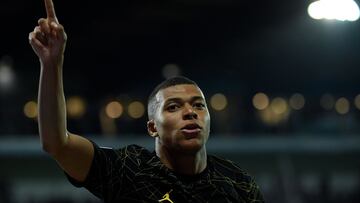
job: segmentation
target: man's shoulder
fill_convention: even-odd
[[[228,170],[234,172],[242,173],[246,173],[247,172],[238,165],[238,164],[233,161],[219,156],[213,155],[209,155],[208,158],[209,158],[209,162],[215,166],[217,167],[215,168],[220,168],[224,170]]]
[[[149,152],[149,150],[142,146],[135,144],[131,144],[120,147],[116,147],[100,146],[93,142],[94,143],[94,147],[98,149],[108,151],[106,150],[115,151],[119,151],[136,152]]]
[[[142,146],[135,144],[131,144],[116,148],[113,147],[99,146],[98,145],[94,143],[95,150],[98,154],[102,154],[106,156],[114,157],[114,158],[118,157],[131,158],[141,158],[151,157],[153,153],[146,148]]]
[[[142,146],[135,144],[130,144],[116,149],[115,151],[119,152],[124,153],[128,156],[145,156],[153,154],[146,148]]]
[[[120,150],[134,152],[149,152],[149,150],[142,146],[135,144],[130,144],[123,147],[117,149]]]
[[[249,173],[238,165],[238,164],[233,161],[219,156],[213,155],[208,155],[208,160],[211,165],[213,169],[219,176],[223,176],[234,179],[239,179],[244,180],[251,181],[251,177]]]

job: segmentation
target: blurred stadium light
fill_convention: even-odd
[[[360,15],[359,8],[355,1],[351,0],[320,0],[314,2],[310,4],[308,8],[308,12],[311,17],[315,19],[326,19],[330,20],[349,21],[354,21],[358,20]]]
[[[0,93],[3,92],[9,92],[14,87],[15,83],[15,73],[12,66],[12,58],[9,56],[3,56],[0,60]]]

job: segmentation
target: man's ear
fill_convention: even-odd
[[[155,123],[153,119],[152,119],[147,122],[147,126],[148,134],[153,137],[157,137],[158,135],[157,129],[156,128]]]

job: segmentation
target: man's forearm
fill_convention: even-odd
[[[56,66],[51,67],[51,65],[41,64],[41,72],[40,77],[38,98],[39,108],[39,130],[42,146],[44,150],[51,154],[55,155],[58,149],[66,143],[67,134],[66,125],[66,107],[64,93],[63,89],[62,70],[62,62]]]

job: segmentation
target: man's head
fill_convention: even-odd
[[[156,87],[150,95],[148,101],[148,114],[149,120],[147,125],[149,134],[157,139],[158,144],[171,150],[193,153],[201,149],[205,144],[208,138],[210,130],[210,117],[204,96],[201,90],[195,82],[185,77],[175,77],[164,81]]]

